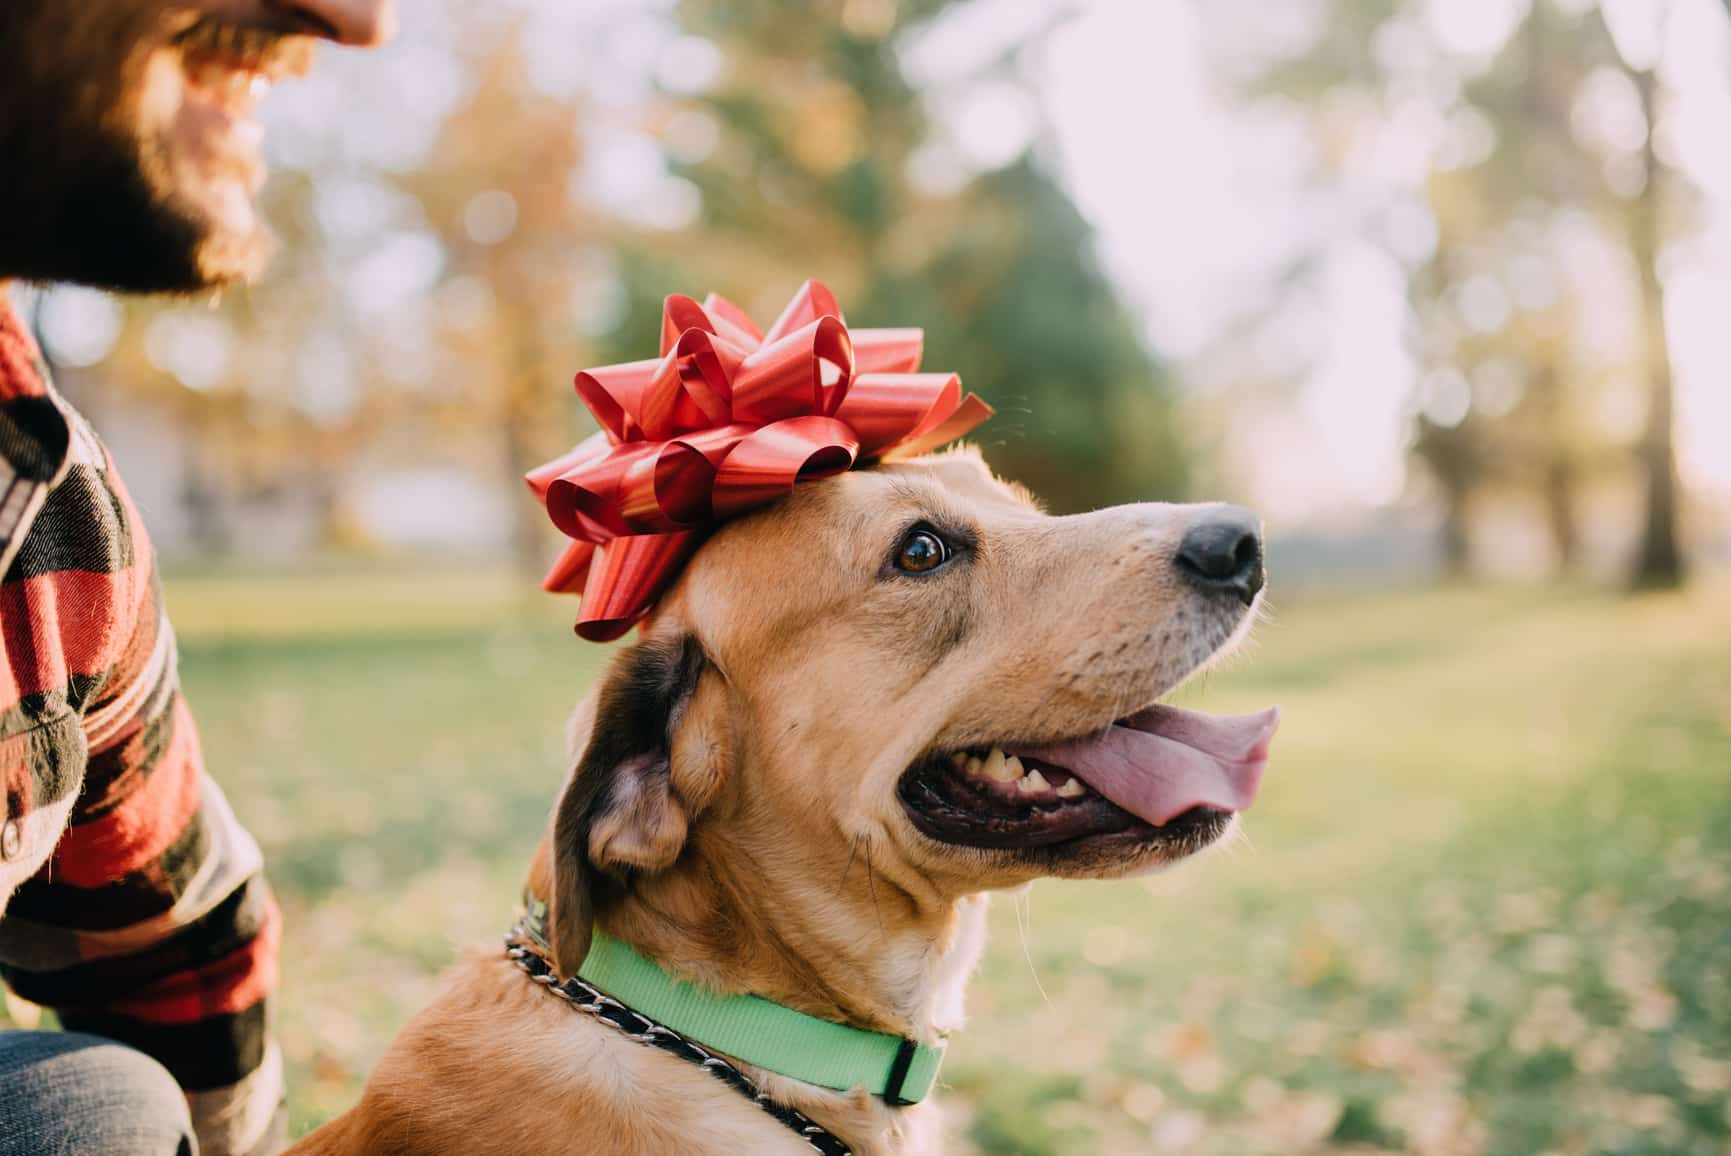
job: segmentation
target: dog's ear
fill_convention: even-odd
[[[689,815],[671,783],[674,737],[706,666],[701,647],[691,638],[644,641],[612,662],[602,682],[587,743],[556,807],[551,838],[550,934],[556,966],[563,976],[573,976],[589,951],[596,899],[631,870],[654,871],[670,866],[684,844]]]

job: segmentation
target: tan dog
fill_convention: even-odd
[[[966,451],[848,473],[797,487],[791,498],[721,528],[699,552],[572,721],[574,766],[531,870],[531,889],[552,898],[551,942],[564,975],[576,969],[597,927],[687,980],[719,992],[750,992],[811,1015],[933,1043],[961,1025],[963,986],[982,948],[985,893],[1045,876],[1116,878],[1171,864],[1219,840],[1255,793],[1276,713],[1226,719],[1151,704],[1245,633],[1263,577],[1256,523],[1232,506],[1137,505],[1051,518]],[[299,1153],[611,1154],[811,1152],[799,1137],[707,1071],[633,1040],[552,998],[499,952],[477,952],[458,967],[441,997],[410,1022],[377,1066],[357,1107],[301,1142]],[[896,1108],[862,1091],[835,1092],[745,1066],[776,1101],[796,1107],[860,1153],[934,1153],[942,1143],[935,1103]]]

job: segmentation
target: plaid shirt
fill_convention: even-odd
[[[51,389],[33,341],[13,313],[0,284],[0,859],[0,971],[18,996],[55,1009],[64,1027],[118,1039],[159,1059],[185,1088],[205,1156],[268,1150],[282,1133],[283,1065],[269,1034],[269,995],[276,983],[280,917],[261,872],[261,853],[204,770],[195,725],[179,690],[174,637],[164,612],[149,540],[105,450],[81,418]]]

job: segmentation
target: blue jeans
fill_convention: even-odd
[[[197,1147],[184,1094],[173,1078],[156,1060],[111,1040],[75,1033],[0,1030],[0,1156],[197,1156]]]

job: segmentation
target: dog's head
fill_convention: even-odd
[[[1245,512],[1221,505],[1130,505],[1072,517],[1051,517],[966,451],[852,472],[798,487],[789,499],[722,527],[693,558],[631,649],[621,653],[574,723],[578,761],[557,808],[552,836],[555,952],[568,973],[587,952],[594,905],[641,875],[668,871],[707,836],[739,849],[768,883],[864,848],[879,875],[941,899],[1014,885],[1038,876],[1115,877],[1179,860],[1219,839],[1256,792],[1276,714],[1221,719],[1155,703],[1246,632],[1263,583],[1258,528]]]

